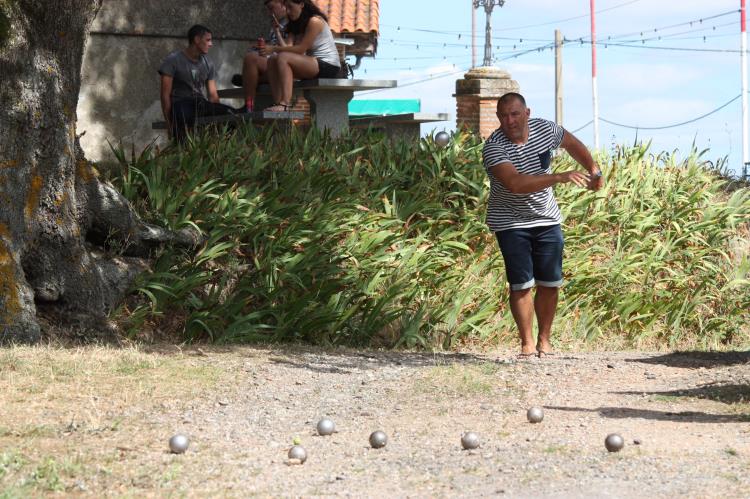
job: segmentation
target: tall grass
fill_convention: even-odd
[[[156,154],[151,149],[129,160],[120,152],[123,173],[115,182],[148,220],[175,228],[190,224],[202,229],[208,242],[194,253],[164,248],[138,284],[139,301],[120,314],[133,336],[144,327],[158,328],[191,340],[229,342],[298,340],[321,344],[370,345],[453,348],[468,343],[487,343],[512,337],[513,321],[506,309],[507,295],[502,259],[483,221],[488,189],[481,161],[481,144],[470,136],[457,134],[449,146],[440,150],[429,138],[418,143],[392,142],[375,132],[354,133],[336,140],[320,133],[246,128],[219,138],[201,135],[184,148]],[[705,345],[737,341],[737,325],[749,317],[748,259],[730,246],[750,220],[750,195],[746,189],[725,194],[722,181],[695,157],[676,164],[668,157],[652,157],[644,147],[619,150],[609,161],[607,190],[595,193],[565,186],[556,190],[566,217],[566,284],[557,321],[558,329],[587,340],[617,335],[631,342],[655,340],[681,344],[698,340]],[[556,167],[569,168],[569,160],[560,158]]]

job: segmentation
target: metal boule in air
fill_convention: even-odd
[[[295,445],[289,449],[288,454],[288,458],[291,460],[297,460],[301,465],[305,462],[307,458],[307,454],[305,449],[299,445]]]
[[[437,146],[441,148],[445,147],[449,144],[450,140],[450,136],[447,132],[443,131],[441,131],[436,134],[434,138],[434,141]]]
[[[527,410],[527,420],[531,423],[539,423],[543,421],[544,415],[544,411],[539,407],[532,407]]]
[[[612,433],[606,436],[605,445],[606,449],[610,452],[617,452],[621,450],[624,446],[624,439],[618,433]]]
[[[461,439],[461,444],[464,449],[468,450],[475,449],[479,447],[480,443],[478,435],[474,432],[465,432]]]
[[[381,448],[385,446],[387,442],[387,435],[382,431],[379,430],[372,433],[369,438],[369,442],[372,448]]]
[[[335,431],[335,423],[331,419],[327,418],[322,418],[317,424],[317,431],[319,435],[324,436],[332,435]]]
[[[182,434],[176,434],[170,438],[169,443],[169,447],[171,452],[176,454],[180,454],[185,453],[189,446],[189,438]]]

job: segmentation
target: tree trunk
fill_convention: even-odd
[[[76,112],[80,87],[82,59],[89,28],[103,0],[0,0],[0,169],[0,341],[37,341],[41,334],[37,312],[41,308],[63,312],[54,316],[100,320],[121,300],[136,274],[144,269],[144,262],[133,258],[107,256],[91,242],[115,236],[136,245],[148,240],[160,242],[174,240],[174,234],[144,225],[119,193],[98,178],[96,171],[85,159],[76,138]]]

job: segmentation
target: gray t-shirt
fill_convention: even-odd
[[[197,97],[208,99],[206,85],[207,81],[215,79],[215,70],[213,64],[205,55],[201,55],[197,61],[193,61],[185,54],[183,50],[178,50],[168,55],[164,60],[158,70],[159,74],[173,77],[173,83],[171,96],[173,102],[184,99],[193,99]]]

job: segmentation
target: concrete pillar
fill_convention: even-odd
[[[520,91],[520,87],[516,81],[512,79],[508,72],[498,68],[490,67],[479,67],[472,69],[464,75],[464,78],[456,81],[456,91],[455,95],[457,108],[456,119],[457,129],[465,129],[479,135],[485,139],[500,125],[496,115],[497,100],[503,95],[507,93]]]

